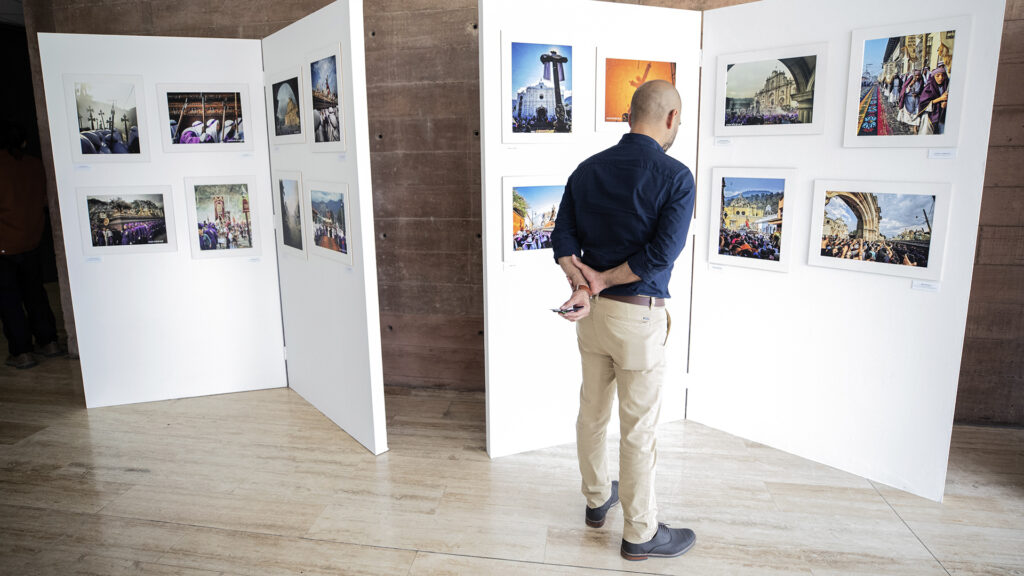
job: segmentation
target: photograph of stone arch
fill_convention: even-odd
[[[935,269],[936,246],[940,244],[944,226],[944,218],[939,212],[940,190],[927,188],[943,185],[886,183],[887,189],[878,190],[878,183],[862,183],[838,182],[816,187],[816,213],[818,234],[812,236],[812,255],[823,265],[833,262],[852,264],[866,271],[890,273],[892,269]]]
[[[814,87],[817,56],[813,55],[731,64],[727,65],[725,126],[740,126],[783,124],[807,124],[813,122],[814,108]]]
[[[510,49],[511,66],[509,72],[510,98],[512,102],[511,126],[513,133],[571,133],[573,120],[572,103],[573,99],[572,46],[512,42]]]
[[[297,76],[272,84],[272,88],[275,136],[282,136],[301,134],[301,115],[299,91],[299,80]]]

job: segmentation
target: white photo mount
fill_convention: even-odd
[[[580,68],[575,65],[580,48],[573,43],[573,38],[563,32],[548,33],[543,30],[533,29],[512,31],[506,30],[501,33],[502,48],[501,57],[502,99],[502,142],[506,144],[528,143],[537,144],[562,144],[572,141],[581,128],[577,121],[579,117],[579,109],[576,105],[575,90],[576,85],[591,85],[587,83],[581,84]],[[532,133],[514,132],[512,124],[514,113],[512,100],[514,91],[521,87],[512,87],[512,43],[558,46],[568,46],[573,52],[569,59],[566,76],[571,78],[572,87],[569,97],[573,97],[572,108],[573,121],[570,132],[556,133]]]
[[[796,170],[775,168],[735,168],[720,167],[712,169],[711,198],[711,224],[709,228],[709,264],[743,267],[780,272],[786,272],[793,258],[791,239],[795,232],[792,228],[792,211],[797,207],[793,205]],[[718,250],[720,234],[720,225],[716,225],[722,211],[723,182],[724,178],[777,179],[783,181],[783,199],[789,198],[790,202],[781,211],[781,234],[779,250],[779,259],[775,261],[720,254]]]
[[[269,138],[271,145],[298,144],[305,143],[306,139],[307,114],[305,108],[306,103],[305,94],[308,88],[303,86],[306,80],[301,67],[296,67],[265,75],[265,84]],[[276,111],[274,107],[275,97],[274,86],[293,79],[297,80],[297,86],[296,103],[299,107],[299,130],[298,134],[282,135],[276,135]]]
[[[310,227],[306,215],[301,172],[295,171],[281,171],[272,172],[272,194],[275,214],[276,236],[280,253],[301,259],[306,261],[308,252],[308,237],[306,230]],[[302,248],[298,249],[285,243],[284,238],[283,213],[283,202],[281,185],[282,181],[292,181],[296,183],[297,209],[301,228],[300,237]]]
[[[97,257],[168,252],[177,252],[176,227],[172,190],[171,186],[124,186],[120,187],[85,187],[77,188],[79,222],[83,252],[86,257]],[[88,203],[88,197],[128,197],[142,195],[161,195],[162,197],[167,242],[160,244],[146,244],[97,246],[93,246],[91,224]]]
[[[966,63],[970,46],[972,23],[971,15],[853,30],[852,34],[849,76],[844,117],[844,147],[855,147],[956,148],[959,138],[959,126],[964,108],[964,90],[971,71],[962,69],[962,63]],[[955,30],[954,48],[948,74],[948,88],[949,100],[946,113],[944,134],[912,135],[859,135],[863,64],[866,41],[906,36],[936,33]]]
[[[341,153],[346,152],[347,130],[347,122],[345,116],[343,65],[341,48],[340,44],[332,44],[307,54],[302,77],[306,85],[301,87],[303,102],[303,130],[309,132],[309,140],[312,152]],[[337,117],[340,141],[317,142],[317,123],[314,117],[314,92],[312,68],[318,61],[334,57],[337,86]]]
[[[607,60],[611,59],[645,61],[650,62],[671,63],[677,71],[682,55],[677,53],[673,54],[663,50],[640,48],[631,45],[613,48],[598,45],[596,55],[595,102],[594,114],[596,131],[604,131],[625,133],[630,130],[629,123],[625,121],[608,121],[605,113],[606,101]],[[674,85],[678,86],[679,78],[677,72]]]
[[[719,56],[716,69],[715,114],[714,134],[718,137],[747,136],[770,136],[819,134],[824,131],[825,116],[827,111],[825,106],[827,79],[828,43],[818,43],[795,46],[767,49]],[[754,63],[775,60],[809,57],[815,55],[815,65],[808,77],[803,78],[805,70],[799,69],[800,79],[792,70],[790,71],[799,85],[804,84],[804,92],[812,92],[812,118],[810,122],[794,124],[746,125],[726,126],[726,107],[728,72],[731,65]]]
[[[260,194],[255,177],[248,175],[243,176],[220,176],[185,178],[186,201],[188,209],[189,235],[193,259],[230,258],[257,258],[261,255],[260,234],[260,222],[257,198]],[[248,198],[250,218],[250,232],[249,236],[251,247],[243,248],[202,250],[198,233],[199,220],[197,212],[196,187],[211,185],[245,185]]]
[[[309,249],[311,254],[337,261],[348,266],[354,266],[354,247],[352,241],[353,236],[351,222],[352,203],[348,183],[312,181],[304,183],[304,204],[305,220],[308,224],[305,234]],[[346,243],[346,253],[317,245],[315,241],[315,224],[312,212],[313,208],[314,196],[318,191],[341,197],[344,211],[344,231]]]
[[[251,121],[260,122],[252,117],[249,96],[249,84],[190,83],[186,84],[157,84],[158,105],[161,121],[160,134],[163,151],[167,153],[202,153],[252,151],[254,135],[247,136],[243,142],[218,142],[187,144],[174,143],[170,127],[170,117],[168,95],[172,93],[238,93],[242,121],[247,123]],[[179,136],[186,127],[178,126],[177,132]],[[220,120],[220,118],[213,117],[206,120]],[[224,117],[225,122],[233,119]],[[243,134],[247,131],[243,125]],[[224,129],[223,125],[219,128]]]
[[[922,280],[940,280],[949,218],[949,208],[951,196],[951,185],[946,183],[854,181],[850,180],[815,180],[808,263],[812,265],[860,272],[898,276]],[[846,199],[848,194],[933,196],[934,200],[933,215],[927,222],[922,218],[920,223],[922,227],[931,226],[930,239],[927,243],[927,266],[914,266],[901,264],[838,258],[822,255],[823,228],[825,221],[826,193],[841,192],[845,203],[850,206]],[[873,222],[869,228],[877,226],[880,233],[886,235],[881,226],[887,219],[891,220],[895,217],[877,204],[877,197],[870,209],[879,211],[876,216],[868,214],[867,218],[879,218],[879,222]],[[851,206],[851,210],[857,218],[862,218]]]
[[[70,149],[73,164],[91,164],[129,162],[148,162],[150,158],[150,149],[152,142],[148,120],[144,87],[144,78],[140,75],[80,74],[63,74],[63,81],[67,113],[68,126],[80,127],[78,132],[66,136],[73,139]],[[76,83],[93,82],[99,84],[109,84],[116,83],[133,84],[140,150],[138,154],[83,154],[79,140],[80,128],[84,121],[89,121],[88,117],[80,118],[77,111]],[[95,122],[98,118],[94,117],[91,122]],[[96,110],[97,115],[102,111]],[[115,125],[118,123],[115,117]]]
[[[510,176],[502,178],[502,203],[503,217],[502,234],[503,258],[506,265],[525,265],[530,264],[553,265],[553,252],[552,248],[529,250],[515,250],[513,241],[514,233],[513,210],[513,192],[515,188],[545,186],[560,187],[564,188],[568,178],[568,174],[560,176]]]

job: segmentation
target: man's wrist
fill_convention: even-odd
[[[586,292],[589,297],[593,297],[593,293],[589,286],[585,283],[581,283],[574,286],[574,293],[578,291],[582,291]]]

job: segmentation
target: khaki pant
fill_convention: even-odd
[[[577,428],[577,450],[582,479],[582,491],[590,508],[600,507],[611,495],[611,481],[607,472],[606,431],[615,394],[619,397],[620,448],[619,492],[624,516],[623,538],[630,543],[641,543],[652,539],[658,528],[655,494],[656,428],[659,419],[665,348],[671,321],[666,308],[636,305],[598,297],[591,301],[591,313],[576,324],[583,372]]]

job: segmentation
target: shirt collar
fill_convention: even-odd
[[[651,137],[644,134],[632,133],[625,133],[619,143],[624,144],[637,145],[651,148],[664,153],[664,151],[659,143]]]

